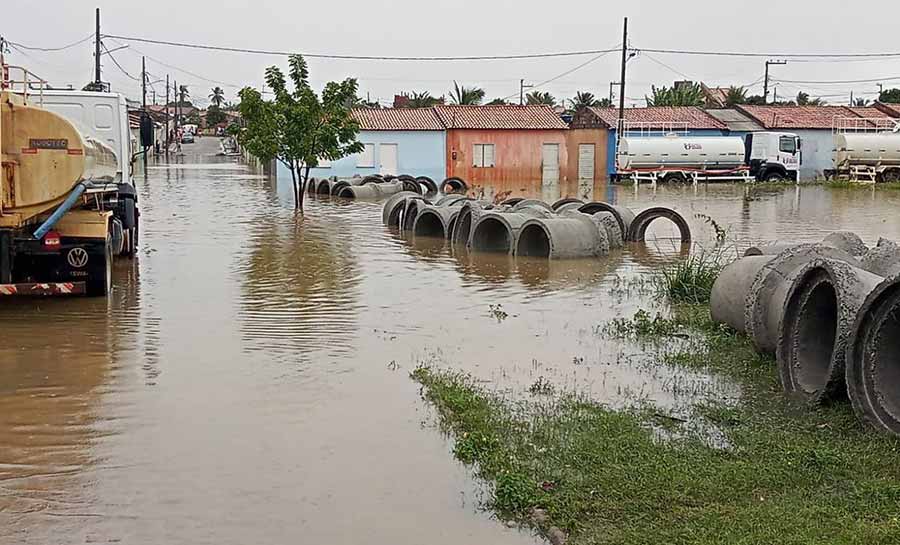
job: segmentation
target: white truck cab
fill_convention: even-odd
[[[801,143],[800,139],[796,134],[784,132],[755,132],[747,135],[745,140],[746,162],[751,171],[751,175],[760,181],[777,181],[790,180],[799,181],[799,172],[802,161]]]

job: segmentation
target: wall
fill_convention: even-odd
[[[568,167],[567,130],[473,130],[453,129],[447,131],[447,142],[446,163],[448,176],[455,176],[464,179],[470,186],[482,186],[486,185],[514,190],[518,184],[542,180],[542,144],[547,143],[559,144],[560,183],[567,181],[569,176]],[[495,168],[474,168],[472,156],[473,147],[475,143],[495,145]]]
[[[358,140],[362,143],[375,144],[374,167],[357,167],[359,156],[354,155],[332,162],[331,166],[311,169],[310,176],[317,178],[363,176],[380,173],[379,144],[398,144],[398,172],[393,174],[409,174],[415,176],[428,176],[438,183],[446,179],[445,166],[445,133],[441,131],[359,131]],[[284,174],[290,176],[285,168]]]
[[[579,144],[595,144],[595,150],[594,181],[607,181],[608,149],[609,130],[596,128],[594,129],[580,128],[567,130],[568,166],[567,164],[568,179],[578,181]]]

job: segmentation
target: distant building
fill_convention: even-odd
[[[889,123],[892,116],[878,107],[820,106],[741,105],[734,108],[758,124],[762,129],[796,133],[801,139],[802,162],[800,172],[801,180],[811,180],[823,177],[824,170],[833,168],[834,133],[841,125],[857,130],[872,130],[881,125],[877,120],[882,119]]]
[[[518,106],[514,105],[466,106],[441,105],[433,108],[446,131],[446,171],[448,176],[464,178],[470,187],[485,186],[516,191],[528,185],[539,184],[552,195],[561,180],[566,181],[572,178],[569,162],[568,139],[568,127],[549,105]]]
[[[364,151],[333,162],[320,161],[320,166],[311,170],[310,175],[318,178],[363,176],[377,174],[428,176],[439,184],[445,177],[445,136],[444,127],[433,108],[414,109],[410,108],[384,108],[380,109],[355,109],[352,114],[361,126],[357,139],[364,147]]]

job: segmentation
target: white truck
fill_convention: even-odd
[[[878,132],[835,132],[834,169],[825,171],[826,179],[844,178],[855,181],[900,183],[900,126]]]
[[[781,132],[754,132],[743,136],[703,136],[695,137],[680,135],[624,137],[619,141],[617,152],[617,178],[652,183],[731,181],[773,181],[798,180],[801,162],[800,139],[796,134]]]

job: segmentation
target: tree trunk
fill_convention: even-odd
[[[291,161],[289,167],[292,177],[292,187],[295,204],[295,209],[300,209],[301,207],[298,196],[297,185],[297,173],[295,163],[294,161]]]
[[[300,177],[302,181],[302,187],[305,188],[308,184],[309,178],[310,168],[307,164],[303,170],[303,175]],[[305,192],[301,188],[300,195],[300,209],[302,213],[304,204],[304,198]]]

